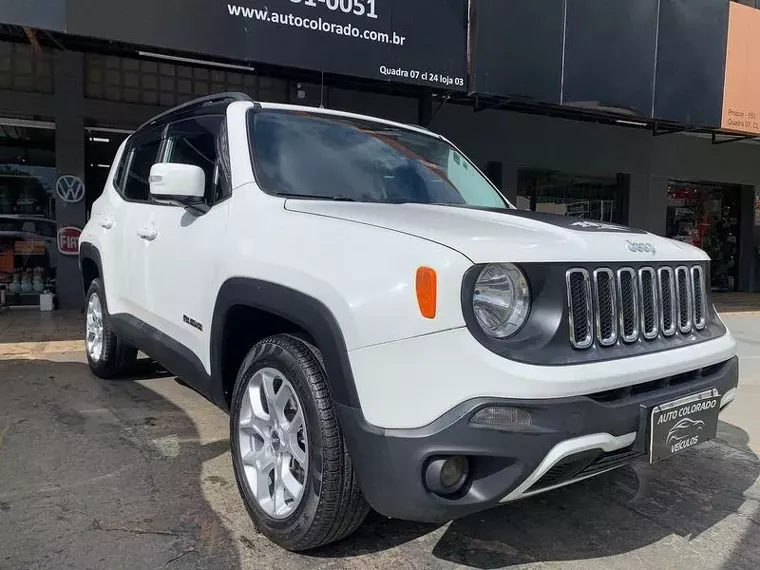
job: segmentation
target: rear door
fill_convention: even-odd
[[[152,203],[149,190],[149,177],[150,169],[157,160],[162,144],[162,129],[156,129],[141,134],[130,140],[126,149],[125,168],[117,189],[121,199],[113,218],[120,235],[120,253],[117,258],[109,260],[113,264],[117,264],[121,267],[115,273],[118,283],[106,283],[107,291],[113,286],[118,287],[123,311],[146,323],[153,324],[145,277],[147,270],[147,256],[151,243],[157,236],[152,233],[150,221],[153,211],[166,207]]]

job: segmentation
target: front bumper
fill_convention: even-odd
[[[647,454],[647,419],[654,406],[715,387],[723,398],[721,408],[733,399],[738,382],[738,359],[734,357],[720,363],[622,389],[551,400],[526,400],[478,398],[459,405],[424,428],[383,430],[369,425],[358,409],[336,405],[347,444],[365,497],[374,509],[389,517],[418,521],[441,522],[464,516],[506,501],[514,500],[592,476],[633,461]],[[428,491],[424,483],[424,469],[432,457],[464,454],[470,461],[470,481],[456,498],[441,497]],[[532,424],[499,428],[476,426],[469,422],[475,412],[490,404],[519,408],[530,414]]]
[[[541,366],[520,363],[497,355],[480,344],[465,327],[354,350],[348,353],[361,409],[365,419],[374,426],[386,429],[411,429],[426,426],[456,406],[474,399],[537,400],[567,398],[645,383],[654,379],[679,374],[723,362],[736,355],[736,344],[730,332],[714,340],[674,349],[613,360],[595,361],[589,353],[589,363],[569,365]]]

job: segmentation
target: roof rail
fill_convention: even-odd
[[[225,92],[194,99],[185,103],[181,104],[159,114],[141,125],[137,130],[138,131],[153,124],[161,122],[174,115],[193,110],[198,109],[206,105],[217,103],[244,101],[253,102],[252,98],[246,94],[241,92]]]
[[[432,132],[431,130],[424,126],[418,124],[410,123],[405,123],[404,122],[405,126],[421,130],[428,132]]]

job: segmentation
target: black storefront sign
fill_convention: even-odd
[[[735,111],[743,91],[740,73],[732,73],[731,109],[724,109],[730,0],[639,0],[632,2],[593,0],[0,0],[0,21],[194,55],[198,55],[297,68],[530,101],[539,104],[555,104],[690,125],[746,130],[746,116],[738,127],[724,116]],[[733,31],[739,45],[755,32]],[[753,106],[742,102],[747,114],[759,115]]]
[[[722,106],[729,0],[638,0],[634,2],[615,2],[600,0],[472,0],[471,31],[470,38],[473,57],[470,81],[470,92],[544,103],[559,104],[625,115],[711,127],[720,126]]]
[[[634,2],[612,2],[600,0],[473,0],[472,45],[474,56],[470,89],[477,93],[517,98],[536,102],[618,110],[625,113],[650,114],[652,109],[654,76],[654,62],[658,0],[638,0]]]
[[[654,117],[684,124],[717,127],[721,126],[721,119],[727,46],[729,0],[662,0],[660,15]]]
[[[472,0],[471,33],[472,60],[471,65],[471,90],[481,94],[505,96],[558,104],[561,100],[564,5],[564,0]]]
[[[408,83],[457,91],[466,91],[467,0],[67,0],[66,33],[191,53],[376,79]]]
[[[66,9],[65,0],[0,0],[0,22],[7,24],[17,25],[54,31],[64,31],[66,22]]]
[[[567,0],[567,12],[565,36],[563,103],[574,106],[609,109],[641,116],[648,116],[652,114],[654,80],[654,66],[659,0],[637,0],[633,2],[610,2],[606,0]]]

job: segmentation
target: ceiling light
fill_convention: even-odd
[[[647,127],[648,125],[647,123],[635,121],[623,120],[617,120],[615,121],[617,124],[624,125],[640,127]]]

